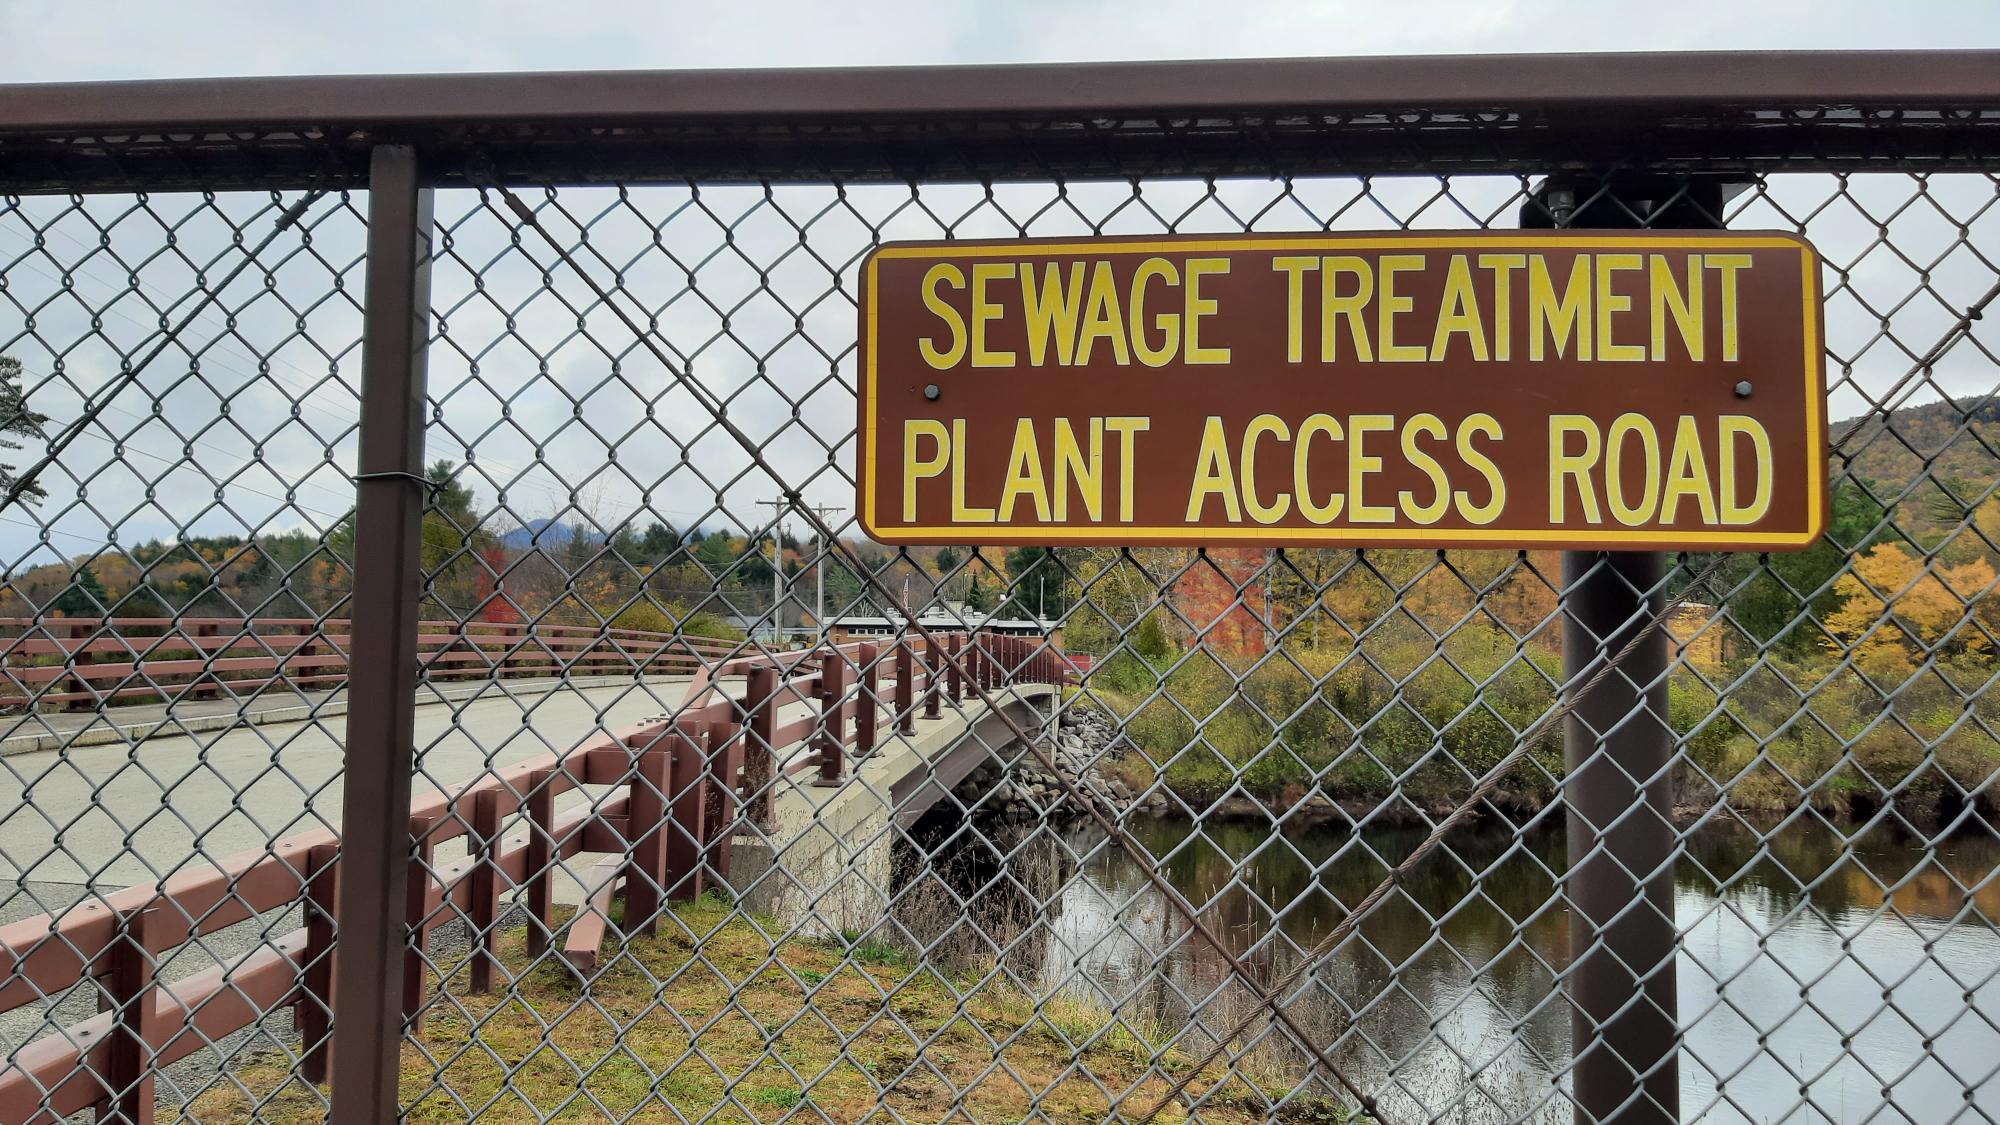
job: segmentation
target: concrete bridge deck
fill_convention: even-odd
[[[0,920],[59,908],[91,889],[122,888],[339,820],[346,703],[344,692],[294,693],[247,705],[218,701],[113,708],[91,713],[23,714],[0,719],[0,746],[14,748],[0,759],[0,878],[38,887],[38,894],[13,896]],[[690,679],[674,678],[492,681],[422,688],[415,718],[416,792],[452,790],[489,771],[551,751],[563,751],[679,707]],[[902,810],[906,822],[978,763],[965,755],[947,761],[974,727],[992,747],[1007,741],[1004,721],[973,722],[978,703],[946,704],[939,719],[917,718],[911,737],[883,729],[879,749],[862,764],[855,785],[815,788],[811,772],[797,773],[778,786],[773,806],[774,836],[786,863],[831,858],[840,848],[807,832],[815,824],[857,830]],[[1013,707],[1050,696],[1047,685],[1019,685],[1002,691]],[[779,710],[781,723],[810,714],[811,704],[796,701]],[[1032,710],[1019,713],[1032,726]]]

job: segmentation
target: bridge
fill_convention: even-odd
[[[886,911],[893,825],[912,823],[1021,730],[1037,731],[1069,668],[1045,639],[960,632],[769,654],[734,643],[628,630],[425,622],[414,749],[420,791],[408,812],[411,854],[405,1013],[421,1015],[426,989],[463,971],[476,991],[492,987],[494,924],[511,910],[527,927],[530,949],[553,952],[587,974],[619,917],[647,930],[662,904],[719,888],[752,906],[833,928],[869,925]],[[45,913],[0,924],[0,1030],[19,1046],[0,1078],[0,1122],[35,1120],[100,1105],[124,1055],[140,1048],[159,1066],[289,1010],[308,1049],[307,1072],[323,1082],[334,956],[333,893],[339,874],[339,790],[347,698],[345,621],[107,619],[14,621],[3,679],[19,711],[0,724],[0,870]],[[94,978],[113,1008],[20,1045],[19,1036],[53,1024],[46,1009]],[[429,955],[431,937],[456,922],[486,941],[457,959]],[[206,964],[159,989],[178,948]],[[224,956],[232,930],[258,929],[242,956]],[[303,924],[263,933],[295,911]]]

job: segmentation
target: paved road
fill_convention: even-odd
[[[335,716],[41,751],[0,756],[0,879],[50,885],[122,887],[338,820],[345,716]],[[685,691],[684,679],[504,695],[492,684],[475,697],[417,707],[414,731],[419,758],[418,790],[450,787],[484,771],[552,750],[566,750],[599,734],[674,709]],[[41,720],[19,716],[10,722],[21,729],[40,729]]]

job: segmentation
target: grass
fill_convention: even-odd
[[[1154,1104],[1193,1060],[1155,1045],[1159,1035],[1112,1023],[1106,1011],[1065,997],[1036,1002],[1013,986],[944,975],[891,946],[856,936],[774,942],[765,927],[716,898],[679,905],[657,935],[608,940],[602,972],[586,988],[557,961],[528,965],[521,932],[503,935],[497,949],[515,987],[474,996],[454,978],[403,1055],[402,1096],[410,1122],[509,1122],[602,1120],[599,1104],[619,1119],[653,1122],[701,1118],[729,1098],[736,1102],[707,1121],[738,1123],[804,1120],[1018,1121],[1037,1111],[1054,1121],[1096,1122],[1111,1119],[1115,1102],[1132,1115]],[[186,1109],[193,1120],[323,1121],[325,1093],[296,1080],[283,1056],[249,1061]],[[1210,1094],[1199,1119],[1236,1125],[1267,1120],[1265,1094],[1217,1068],[1198,1077],[1190,1090]],[[1188,1114],[1177,1103],[1156,1120],[1184,1123]]]

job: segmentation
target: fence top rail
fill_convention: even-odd
[[[384,140],[417,145],[428,177],[438,183],[853,179],[981,179],[1334,171],[1528,170],[1545,167],[1653,166],[1789,166],[1856,162],[1990,164],[2000,128],[2000,51],[1717,52],[1379,57],[988,66],[281,77],[0,85],[0,188],[26,192],[188,187],[334,187],[365,182],[368,148]]]
[[[251,77],[0,85],[0,134],[345,124],[378,127],[534,123],[588,125],[771,119],[787,122],[867,117],[1232,112],[1288,107],[1341,111],[1408,108],[1915,104],[1962,105],[2000,101],[2000,50],[1934,51],[1727,51],[1398,56],[991,65]]]

